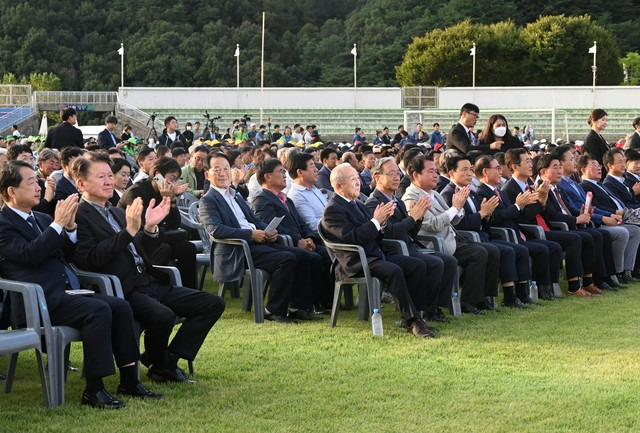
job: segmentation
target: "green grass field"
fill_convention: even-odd
[[[0,432],[436,432],[640,432],[640,343],[637,312],[640,308],[640,283],[627,289],[598,299],[561,299],[525,311],[501,310],[482,316],[464,316],[442,326],[438,339],[421,341],[394,325],[400,317],[388,306],[383,310],[385,336],[382,340],[372,337],[369,323],[357,321],[357,311],[342,311],[336,328],[330,330],[327,317],[324,321],[297,325],[253,324],[251,314],[242,312],[238,300],[228,301],[226,312],[210,334],[195,363],[197,384],[181,385],[151,385],[146,377],[142,381],[166,395],[164,401],[150,402],[129,399],[124,410],[112,412],[83,407],[79,402],[84,383],[79,373],[69,373],[65,407],[50,409],[44,408],[33,353],[21,354],[12,394],[0,396]],[[80,344],[73,344],[72,362],[79,367],[82,361]],[[112,376],[105,381],[109,390],[114,391],[118,380]],[[0,359],[0,372],[6,369],[6,356]]]

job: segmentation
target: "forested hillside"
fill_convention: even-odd
[[[241,50],[241,86],[259,86],[261,13],[267,11],[265,86],[348,86],[352,84],[353,59],[350,53],[353,43],[358,43],[358,86],[382,86],[397,85],[396,66],[400,65],[412,39],[435,29],[448,27],[469,18],[472,23],[487,24],[511,19],[518,27],[534,21],[541,15],[588,15],[614,35],[622,56],[640,49],[640,0],[618,0],[611,2],[581,0],[536,2],[507,0],[500,2],[481,2],[469,0],[273,0],[262,1],[234,0],[183,0],[171,1],[147,0],[21,1],[0,0],[3,24],[0,28],[0,75],[12,73],[19,77],[35,72],[52,72],[61,79],[62,88],[68,90],[98,89],[113,90],[119,86],[120,58],[116,51],[124,42],[126,51],[125,84],[129,86],[236,86],[236,77],[234,52],[237,43]]]

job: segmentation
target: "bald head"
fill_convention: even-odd
[[[331,184],[337,194],[341,195],[351,200],[356,199],[360,194],[360,179],[357,171],[348,163],[343,163],[336,166],[332,171],[330,177]]]

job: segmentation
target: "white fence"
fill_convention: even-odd
[[[262,98],[260,88],[134,88],[124,87],[119,89],[119,100],[135,107],[157,109],[171,108],[196,109],[255,109],[262,106],[266,109],[402,109],[402,92],[400,88],[265,88]]]

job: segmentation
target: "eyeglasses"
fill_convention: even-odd
[[[496,166],[488,167],[488,169],[492,169],[501,170],[501,166],[500,165]]]
[[[230,172],[230,168],[223,168],[217,167],[212,169],[214,174],[218,174],[222,172],[226,172],[226,173]]]
[[[279,174],[277,173],[284,175],[286,175],[286,171],[285,169],[281,169],[279,170],[275,170],[271,173],[274,174]]]
[[[469,112],[467,111],[466,113],[471,116],[475,117],[477,119],[479,118],[479,114],[473,112]]]

